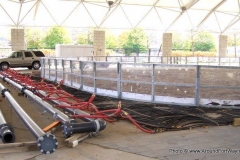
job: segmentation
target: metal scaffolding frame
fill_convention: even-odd
[[[174,26],[176,21],[179,21],[184,14],[188,14],[188,20],[191,25],[191,29],[185,31],[192,31],[199,32],[199,29],[204,30],[203,25],[210,16],[215,12],[224,13],[229,17],[230,22],[226,22],[228,23],[227,27],[220,26],[219,21],[224,21],[224,19],[217,18],[216,16],[214,17],[218,23],[213,25],[218,26],[219,30],[215,31],[221,34],[225,33],[229,31],[230,33],[232,27],[238,28],[236,23],[239,21],[240,7],[239,0],[233,0],[227,3],[226,4],[227,0],[218,0],[213,3],[217,3],[211,7],[213,8],[207,8],[202,5],[199,7],[192,7],[201,2],[205,3],[204,0],[174,0],[175,4],[174,6],[169,4],[171,2],[157,0],[153,1],[148,1],[140,2],[136,0],[132,0],[128,1],[121,0],[111,1],[111,3],[107,0],[71,0],[65,1],[55,0],[52,2],[45,0],[26,0],[22,1],[12,0],[2,0],[0,3],[0,12],[2,12],[4,17],[0,18],[0,22],[1,26],[26,27],[39,26],[43,26],[47,27],[54,26],[86,28],[109,29],[132,29],[138,27],[142,27],[142,22],[147,18],[151,18],[149,14],[150,12],[155,11],[158,19],[152,19],[152,26],[154,26],[155,21],[160,21],[162,26],[149,27],[143,29],[160,30],[164,32],[169,31],[173,31],[171,26]],[[72,26],[67,24],[67,20],[72,17],[74,12],[79,9],[80,6],[85,15],[90,17],[91,25],[87,26]],[[129,23],[130,28],[125,25],[125,27],[120,25],[112,27],[105,24],[106,21],[117,11],[125,17],[125,22]],[[126,12],[126,8],[122,7],[127,5],[128,6],[141,7],[145,10],[145,14],[141,15],[138,21],[134,25],[132,22],[130,17],[130,12]],[[67,5],[63,6],[71,12],[66,12],[62,18],[61,16],[61,21],[56,21],[56,16],[58,16],[57,11],[54,11],[51,7],[52,3],[58,4],[63,3]],[[29,20],[37,20],[38,16],[42,14],[43,10],[47,13],[53,24],[47,24],[47,22],[43,21],[38,24],[33,24]],[[208,13],[202,19],[197,16],[190,16],[189,10],[198,11],[207,11]],[[101,9],[102,15],[97,17],[92,15],[94,14],[89,5],[94,8],[95,7]],[[173,12],[179,12],[178,16],[171,16],[165,15],[159,12],[160,10],[164,10],[170,13]],[[13,11],[7,7],[12,4],[16,5],[17,13],[12,13]],[[237,6],[238,10],[235,7],[234,11],[227,7],[231,2],[233,6]],[[113,24],[117,21],[119,21],[118,17],[113,17],[114,21],[110,23]],[[192,18],[197,19],[198,23],[196,24],[192,24]],[[170,23],[166,23],[163,19],[167,16]],[[10,19],[10,23],[6,23],[4,19]],[[84,15],[76,15],[80,18]],[[32,17],[32,19],[27,20],[27,18]],[[71,3],[71,7],[67,6]],[[54,9],[58,9],[59,5]],[[220,8],[224,5],[224,9]],[[23,22],[26,20],[28,22]]]

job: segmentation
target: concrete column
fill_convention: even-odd
[[[165,57],[163,56],[171,56],[172,54],[172,33],[163,33],[162,40],[162,50],[163,62],[161,63],[171,63],[167,61],[170,61]]]
[[[11,29],[11,37],[12,49],[13,51],[22,50],[26,50],[25,39],[25,30],[23,29]]]
[[[219,39],[218,50],[218,56],[221,57],[225,57],[227,52],[227,42],[228,36],[226,35],[219,35]]]
[[[94,33],[94,40],[93,44],[94,48],[94,56],[102,56],[106,56],[105,51],[105,31],[95,30]],[[102,58],[95,58],[95,60],[100,61],[105,61],[105,58],[104,57]]]

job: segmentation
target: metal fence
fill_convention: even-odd
[[[100,95],[132,100],[168,104],[195,106],[207,106],[226,107],[238,108],[240,105],[240,67],[232,66],[214,66],[194,65],[143,63],[119,62],[82,61],[75,59],[43,58],[41,61],[41,76],[49,80],[59,82],[60,80],[64,80],[64,84],[71,87]]]
[[[115,62],[125,62],[144,63],[154,63],[169,64],[173,64],[192,65],[205,65],[224,66],[240,66],[240,57],[190,57],[186,57],[166,56],[87,56],[85,57],[78,57],[78,60],[89,61],[96,61]]]
[[[12,50],[11,46],[0,46],[0,57],[2,57],[6,56],[10,53],[11,53]]]

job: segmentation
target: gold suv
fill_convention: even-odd
[[[20,67],[27,67],[28,69],[32,69],[37,70],[41,67],[40,60],[41,57],[45,57],[45,55],[40,51],[32,51],[23,50],[19,51],[16,51],[11,54],[7,57],[5,58],[1,58],[0,61],[0,70],[4,70],[9,68],[9,67],[13,68]]]

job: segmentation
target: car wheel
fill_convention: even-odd
[[[40,62],[33,62],[32,67],[34,70],[38,70],[40,67]]]
[[[0,68],[2,70],[7,70],[9,68],[9,64],[7,63],[1,63]]]
[[[27,67],[30,71],[32,68],[32,66]]]

